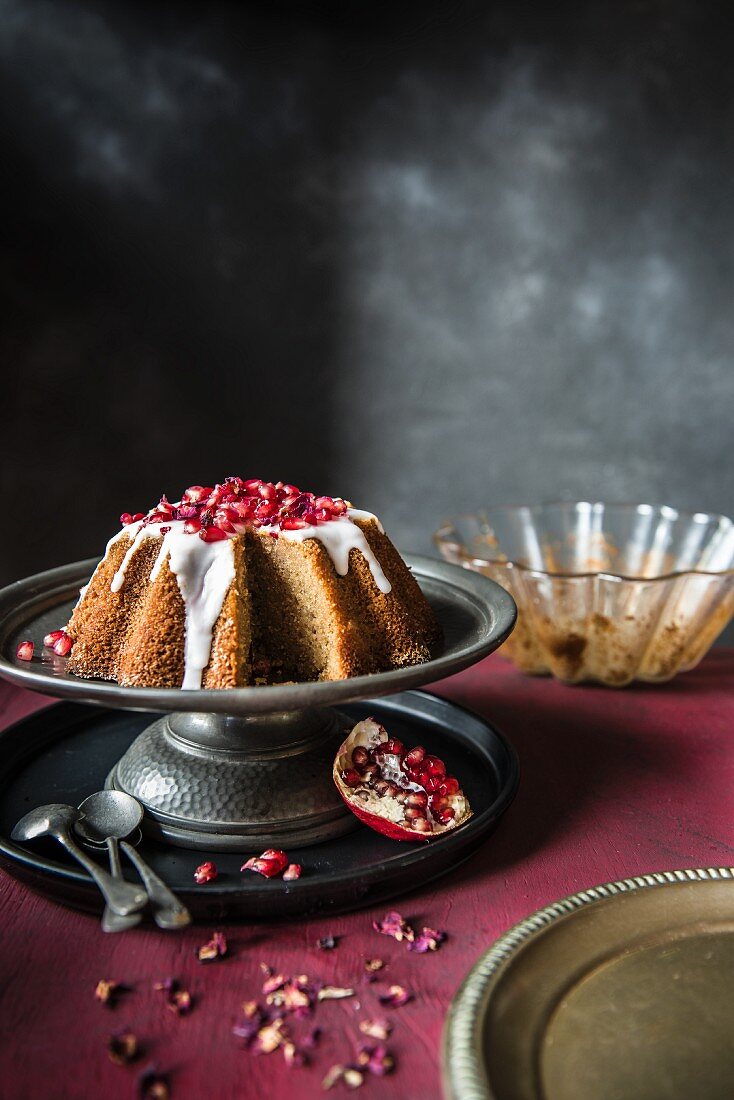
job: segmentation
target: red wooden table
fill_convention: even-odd
[[[388,1044],[397,1062],[393,1076],[367,1078],[362,1094],[405,1100],[440,1097],[439,1054],[442,1025],[450,1000],[470,966],[498,934],[535,909],[563,895],[605,881],[651,871],[692,866],[733,864],[734,776],[734,650],[719,649],[691,672],[662,687],[634,687],[622,691],[565,687],[550,680],[524,678],[498,655],[432,689],[486,715],[512,740],[520,756],[522,775],[517,800],[481,851],[455,873],[394,904],[411,921],[446,930],[449,937],[437,953],[418,955],[370,928],[386,907],[328,920],[305,921],[277,927],[236,925],[223,928],[229,943],[229,956],[203,966],[193,953],[214,929],[194,927],[176,935],[145,927],[117,936],[103,935],[95,919],[51,904],[3,874],[0,898],[0,1096],[3,1100],[136,1097],[140,1070],[152,1063],[168,1074],[172,1100],[216,1100],[323,1096],[321,1081],[331,1065],[352,1060],[360,1019],[386,1013],[395,1026]],[[281,1052],[259,1056],[243,1050],[231,1031],[242,1001],[258,998],[262,983],[261,962],[287,974],[301,974],[357,990],[357,997],[319,1004],[314,1020],[323,1030],[308,1067],[287,1068]],[[415,999],[402,1007],[380,1012],[376,994],[382,985],[362,982],[363,960],[378,956],[387,964],[380,976],[411,989]],[[115,1066],[105,1052],[109,1035],[128,1024],[140,1039],[145,1055],[132,1066]],[[8,725],[46,701],[0,683],[0,726]],[[194,995],[194,1008],[187,1017],[174,1016],[152,984],[173,975]],[[100,978],[114,979],[131,987],[112,1009],[96,1002],[93,991]],[[316,940],[330,933],[340,938],[334,951],[316,950]],[[347,1094],[342,1082],[329,1095]]]

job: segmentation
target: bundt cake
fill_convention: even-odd
[[[293,485],[230,477],[215,487],[190,486],[176,505],[163,498],[148,514],[122,514],[122,529],[112,538],[73,612],[65,631],[73,643],[67,669],[81,677],[110,679],[126,686],[227,688],[259,683],[314,679],[333,680],[427,661],[440,643],[441,631],[427,599],[374,515],[352,508],[345,500],[302,492]]]

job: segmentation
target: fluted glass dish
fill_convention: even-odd
[[[662,682],[697,665],[734,614],[734,525],[728,517],[701,513],[687,514],[665,506],[573,502],[531,506],[503,506],[450,520],[435,533],[435,541],[445,559],[491,577],[512,594],[519,609],[516,629],[500,651],[530,675],[549,673],[568,683],[590,681],[621,687],[635,680]]]

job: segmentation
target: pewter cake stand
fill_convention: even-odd
[[[218,851],[307,845],[342,835],[359,823],[344,806],[332,782],[332,764],[348,722],[333,705],[403,691],[461,671],[498,647],[513,630],[517,608],[507,592],[488,578],[433,559],[415,556],[406,559],[444,629],[442,654],[426,664],[338,681],[293,683],[222,690],[125,688],[109,682],[83,680],[65,672],[66,660],[42,650],[43,635],[66,624],[80,588],[89,578],[98,559],[72,564],[20,581],[0,591],[0,677],[44,694],[122,709],[164,712],[134,742],[108,775],[107,786],[129,792],[145,806],[147,832],[178,846]],[[15,658],[16,645],[26,638],[35,642],[35,657],[29,664]]]

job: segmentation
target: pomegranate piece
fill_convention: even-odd
[[[342,745],[334,763],[333,776],[336,787],[349,809],[364,823],[386,836],[403,841],[429,840],[459,826],[469,819],[472,811],[457,778],[447,775],[445,763],[435,755],[429,755],[421,745],[408,750],[401,741],[390,737],[384,727],[371,718],[357,724]]]
[[[69,654],[72,648],[73,642],[70,636],[65,631],[61,631],[60,636],[53,642],[52,649],[57,655],[65,657]]]
[[[254,871],[269,879],[278,876],[288,868],[289,862],[286,853],[280,850],[267,849],[258,857],[252,857],[241,867],[241,871]],[[296,874],[290,877],[298,877]],[[290,865],[294,867],[298,865]]]
[[[53,631],[43,637],[43,646],[47,648],[52,648],[55,642],[65,634],[64,630],[59,630]]]
[[[289,864],[283,874],[283,881],[291,881],[300,878],[302,871],[301,865],[297,864]]]
[[[28,662],[32,660],[34,652],[34,643],[29,640],[24,640],[17,645],[16,654],[17,659]]]
[[[205,884],[215,880],[219,874],[216,866],[212,861],[207,861],[198,866],[194,872],[194,878],[197,884]]]

